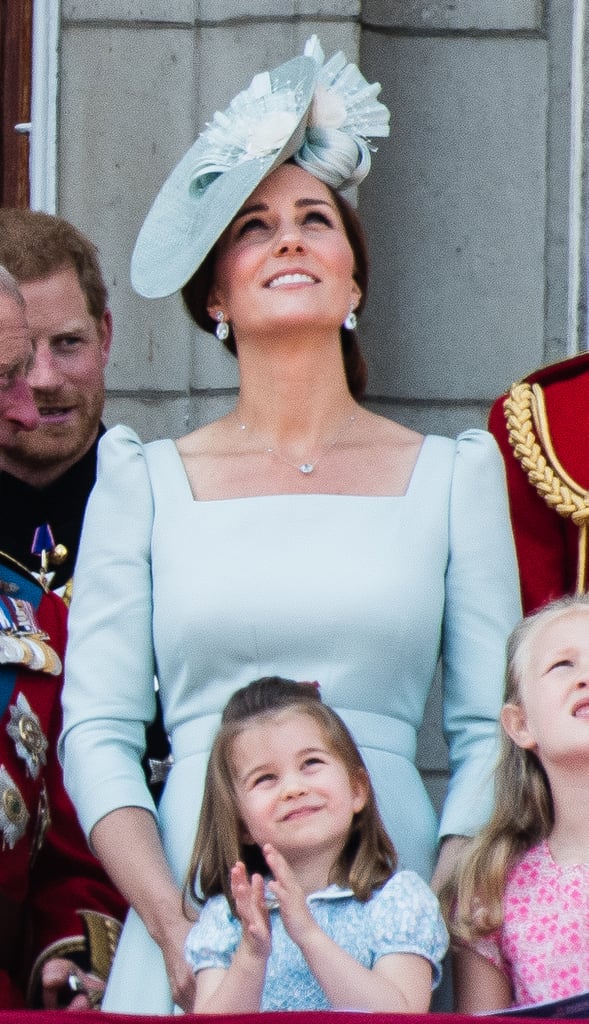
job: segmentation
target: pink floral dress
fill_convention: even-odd
[[[488,959],[508,977],[512,985],[515,1005],[525,1005],[562,998],[589,990],[589,864],[558,865],[552,858],[547,842],[543,842],[525,854],[509,876],[504,897],[505,916],[501,929],[477,942],[475,948],[478,953]]]

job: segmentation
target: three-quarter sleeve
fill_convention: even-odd
[[[447,569],[443,643],[444,727],[450,758],[450,779],[440,824],[440,836],[475,834],[489,817],[493,796],[493,774],[498,750],[499,714],[503,697],[506,639],[521,615],[518,574],[506,492],[503,462],[494,439],[486,432],[472,429],[459,436],[457,444],[449,508],[450,555]]]
[[[119,806],[136,806],[155,811],[141,765],[145,744],[145,724],[153,719],[155,707],[152,626],[151,543],[153,500],[143,447],[136,434],[126,427],[115,427],[104,435],[99,447],[97,481],[88,503],[74,578],[63,700],[64,724],[59,747],[66,785],[87,835],[99,819]]]

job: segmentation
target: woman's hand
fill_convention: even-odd
[[[182,917],[170,922],[169,927],[159,941],[160,946],[163,956],[174,1001],[179,1006],[186,1012],[192,1012],[195,995],[195,977],[184,955],[184,946],[191,923]]]
[[[271,934],[268,911],[265,904],[264,887],[264,880],[259,874],[255,874],[249,879],[243,862],[237,862],[231,870],[231,890],[236,906],[237,913],[242,925],[242,942],[252,955],[266,961],[271,953]]]

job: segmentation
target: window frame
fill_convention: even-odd
[[[60,0],[34,0],[33,9],[32,44],[33,67],[31,95],[30,199],[30,208],[50,213],[57,213],[57,128],[60,13]]]
[[[0,201],[2,205],[27,206],[29,201],[29,134],[27,126],[30,120],[32,55],[32,22],[33,0],[0,0],[0,107],[1,129],[0,152]]]
[[[7,206],[29,207],[51,213],[57,212],[57,126],[60,0],[0,0],[0,204]]]

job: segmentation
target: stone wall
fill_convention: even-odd
[[[127,421],[146,439],[183,433],[231,407],[237,381],[235,364],[214,339],[191,326],[177,297],[149,302],[132,294],[128,276],[129,258],[138,228],[161,182],[216,108],[221,108],[256,72],[301,52],[306,37],[317,31],[328,56],[337,48],[358,59],[367,78],[382,82],[382,98],[392,110],[392,134],[380,142],[373,173],[362,187],[359,202],[369,239],[373,266],[370,301],[360,324],[370,369],[369,406],[423,430],[453,434],[470,425],[484,426],[490,400],[526,371],[581,347],[585,321],[584,285],[574,294],[576,318],[570,316],[571,271],[584,283],[583,254],[571,242],[583,213],[582,176],[573,174],[574,129],[574,69],[575,0],[362,0],[62,0],[59,136],[59,211],[87,231],[100,247],[115,318],[115,347],[108,373],[108,422]],[[436,692],[420,744],[420,758],[436,800],[444,788],[445,763]]]

